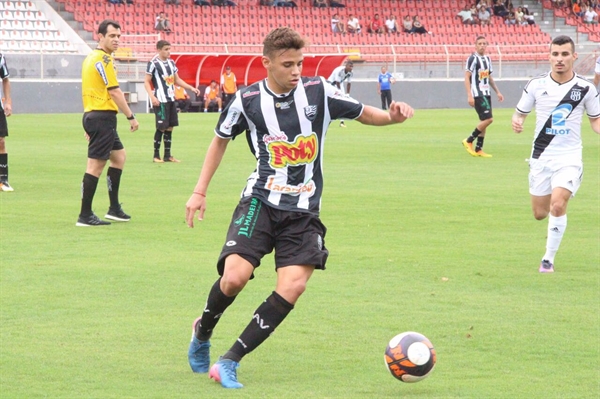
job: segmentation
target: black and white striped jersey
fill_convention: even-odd
[[[174,89],[175,79],[175,75],[178,71],[175,62],[170,58],[164,61],[160,59],[158,55],[156,55],[147,63],[146,74],[152,75],[152,82],[154,89],[154,94],[161,103],[171,102],[175,101]]]
[[[467,60],[466,65],[466,71],[470,72],[471,74],[470,86],[473,97],[491,96],[490,76],[493,71],[491,60],[489,56],[485,55],[482,56],[477,53],[473,53]]]
[[[4,55],[0,53],[0,80],[2,80],[6,78],[9,78],[9,72]],[[0,96],[0,106],[3,110],[2,96]]]
[[[521,98],[516,107],[516,111],[522,114],[529,114],[535,106],[536,114],[536,124],[531,159],[552,159],[558,157],[571,157],[575,160],[581,160],[582,154],[581,123],[585,111],[590,118],[600,118],[600,104],[597,90],[591,82],[576,74],[572,79],[565,83],[557,83],[548,72],[530,80],[524,88]]]
[[[250,149],[257,160],[256,170],[249,176],[241,197],[253,196],[278,209],[307,212],[319,215],[323,185],[323,166],[322,159],[326,132],[331,121],[340,118],[355,119],[362,114],[364,106],[354,99],[345,97],[341,91],[329,84],[322,77],[303,77],[296,88],[289,93],[282,95],[275,94],[269,90],[264,79],[237,92],[220,117],[215,132],[220,138],[231,139],[245,132]]]

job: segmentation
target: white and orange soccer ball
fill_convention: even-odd
[[[386,366],[392,375],[399,380],[408,383],[417,382],[425,378],[430,374],[434,367],[436,362],[436,352],[432,344],[428,338],[421,334],[416,332],[404,332],[391,339],[386,349],[384,357]]]

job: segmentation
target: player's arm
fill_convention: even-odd
[[[189,227],[194,228],[194,217],[196,212],[199,211],[198,220],[202,220],[206,209],[206,196],[209,184],[222,160],[225,151],[230,140],[215,136],[209,146],[200,174],[199,179],[194,189],[193,193],[186,204],[186,221]]]
[[[515,111],[512,117],[512,127],[514,132],[517,133],[521,133],[523,130],[523,125],[525,120],[528,114],[524,114],[517,111]]]
[[[2,78],[2,83],[4,99],[3,103],[4,107],[4,112],[7,117],[9,117],[12,113],[11,87],[10,82],[8,77],[7,77],[3,79]]]
[[[107,90],[112,99],[116,104],[121,111],[125,114],[130,124],[130,130],[135,131],[138,129],[139,125],[138,121],[137,121],[133,112],[128,105],[124,95],[122,91],[119,87],[115,87]]]
[[[590,118],[589,117],[591,126],[595,133],[600,134],[600,117],[596,118]]]
[[[598,87],[598,85],[600,82],[600,73],[596,73],[594,74],[594,78],[593,80],[594,86]]]
[[[471,78],[472,74],[468,69],[465,73],[464,83],[467,94],[468,102],[468,103],[472,108],[474,105],[474,101],[473,96],[471,90]]]
[[[346,94],[348,94],[349,96],[351,88],[351,84],[349,81],[346,86]]]
[[[175,78],[174,80],[176,85],[183,87],[186,89],[190,90],[195,93],[193,94],[199,95],[200,93],[200,91],[196,88],[190,85],[182,79],[181,79],[177,73],[174,74]]]
[[[382,82],[378,81],[377,90],[378,94],[381,94],[381,83]]]
[[[492,76],[490,75],[489,77],[490,85],[492,88],[496,93],[500,102],[501,102],[505,99],[504,98],[502,94],[499,90]]]
[[[153,106],[158,106],[159,102],[157,98],[154,94],[154,92],[152,84],[152,75],[148,74],[146,74],[144,82],[144,86]]]
[[[356,120],[366,125],[381,126],[404,122],[407,119],[412,117],[414,113],[414,109],[406,103],[402,102],[393,102],[390,105],[389,113],[377,108],[367,105],[365,105],[362,113]]]

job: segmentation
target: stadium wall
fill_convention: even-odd
[[[36,81],[16,79],[11,79],[14,112],[19,114],[36,113],[82,113],[81,90],[81,85],[79,81],[68,80],[44,80]],[[469,108],[463,81],[459,80],[452,81],[444,80],[401,80],[391,87],[394,100],[407,102],[417,109],[458,108]],[[514,108],[519,99],[526,80],[496,80],[498,85],[505,98],[504,103],[499,103],[494,93],[492,97],[493,107],[498,108]],[[381,103],[377,90],[377,83],[373,81],[352,82],[351,95],[363,103],[379,107]],[[130,106],[135,113],[146,113],[146,100],[147,96],[142,82],[133,82],[121,81],[121,89],[126,92],[131,100]]]

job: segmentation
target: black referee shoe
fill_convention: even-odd
[[[131,216],[127,215],[122,209],[123,208],[119,206],[119,208],[117,209],[110,208],[105,216],[105,218],[110,220],[122,222],[126,222],[130,221],[131,217]]]
[[[110,225],[111,223],[100,219],[94,214],[93,213],[89,216],[84,217],[80,216],[79,217],[77,221],[76,226],[80,227],[97,226]]]

